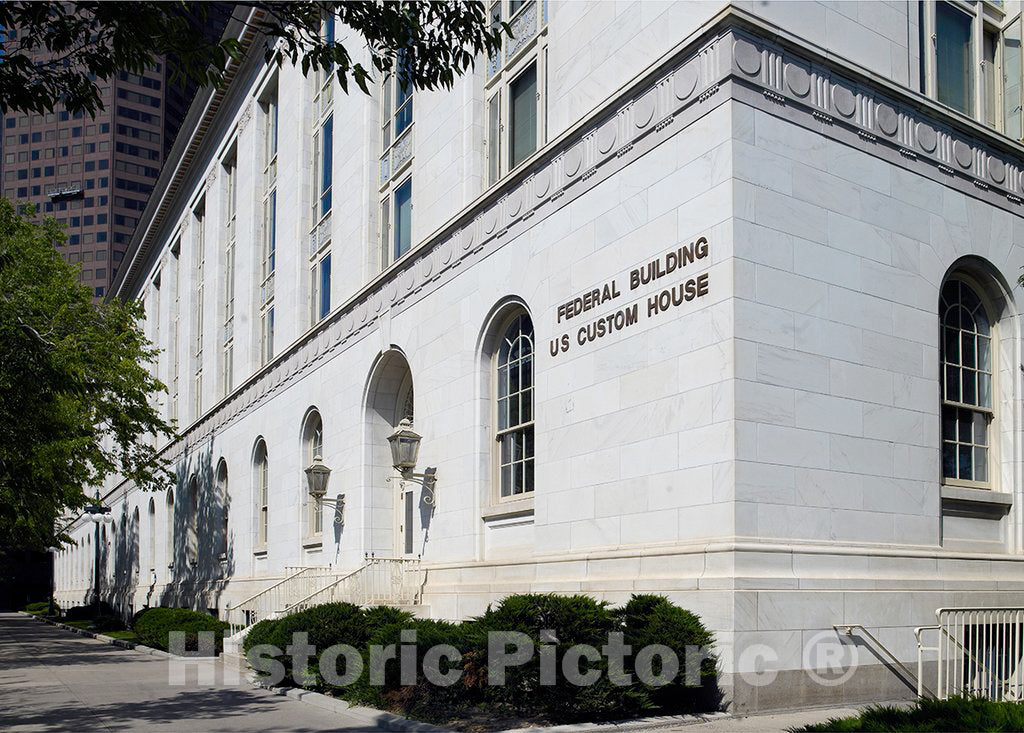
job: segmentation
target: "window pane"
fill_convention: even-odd
[[[976,385],[976,372],[966,369],[962,371],[962,386],[961,401],[966,404],[977,404]]]
[[[524,489],[527,492],[532,492],[534,489],[534,460],[528,460],[525,464]]]
[[[991,376],[984,373],[978,373],[978,396],[977,405],[988,408],[992,408],[992,401]]]
[[[527,389],[521,393],[521,420],[525,423],[530,421],[533,419],[532,408],[532,389]]]
[[[500,175],[501,134],[500,119],[500,107],[501,97],[500,91],[490,98],[488,106],[488,179],[490,184],[496,182]]]
[[[982,413],[973,413],[973,443],[984,446],[988,444],[987,432],[988,426],[988,417]]]
[[[333,115],[325,121],[322,130],[321,192],[321,206],[320,215],[324,217],[331,209],[331,194],[333,159]]]
[[[995,32],[985,31],[983,38],[983,51],[984,99],[983,120],[986,125],[994,128],[996,124],[996,75],[997,69],[996,58],[998,43]]]
[[[969,410],[958,410],[959,426],[958,441],[965,443],[972,443],[972,435],[973,415]]]
[[[329,254],[321,261],[320,268],[319,296],[319,317],[323,318],[330,312],[331,292],[331,255]]]
[[[403,254],[411,248],[411,194],[412,184],[410,179],[403,183],[396,191],[394,197],[395,216],[394,221],[395,236],[394,243],[394,259],[398,259]]]
[[[509,496],[511,493],[511,475],[512,471],[510,466],[503,466],[501,469],[501,492],[502,496]]]
[[[382,266],[387,267],[390,263],[390,258],[389,254],[390,250],[389,244],[390,224],[390,208],[388,200],[386,198],[382,203],[381,209],[380,238],[382,249]]]
[[[959,371],[956,367],[946,366],[946,376],[945,385],[946,391],[945,398],[950,401],[956,402],[960,402],[960,387],[959,383],[960,377]]]
[[[962,365],[973,368],[976,366],[974,346],[975,343],[973,334],[966,332],[961,332],[961,345]]]
[[[936,6],[936,75],[938,100],[965,114],[972,114],[973,79],[971,73],[971,21],[970,17],[954,8],[947,2],[939,2]]]
[[[1003,76],[1004,80],[1003,93],[1003,112],[1004,132],[1013,139],[1018,139],[1022,136],[1021,119],[1021,86],[1022,78],[1021,55],[1021,22],[1019,18],[1005,29],[1003,35]]]
[[[958,477],[963,480],[973,480],[972,463],[972,447],[960,445],[959,450],[959,456]]]
[[[511,126],[510,153],[510,169],[514,167],[535,152],[537,145],[537,76],[536,65],[532,65],[512,82],[509,88],[510,120]]]
[[[956,478],[956,447],[954,443],[947,442],[943,444],[943,476],[946,478]]]
[[[974,450],[974,475],[973,480],[981,482],[988,482],[987,467],[987,448],[977,446]]]
[[[957,418],[955,409],[947,406],[943,406],[942,413],[942,436],[944,440],[956,440],[956,432]]]
[[[991,340],[983,335],[976,338],[977,348],[977,352],[978,368],[991,373]]]
[[[959,364],[959,341],[958,330],[947,327],[944,331],[944,345],[943,358],[947,363]]]

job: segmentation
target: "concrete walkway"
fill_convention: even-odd
[[[189,733],[248,731],[303,733],[310,731],[381,731],[380,723],[357,708],[340,712],[254,688],[237,677],[237,672],[213,660],[191,660],[184,675],[180,662],[123,649],[59,629],[23,615],[0,613],[0,730],[21,732],[152,731],[178,731]],[[724,716],[704,723],[694,719],[664,718],[617,725],[560,726],[554,730],[615,731],[683,731],[687,733],[782,732],[790,728],[855,713],[854,708],[834,708],[736,718]]]
[[[200,684],[195,665],[184,677],[188,684],[171,685],[172,664],[177,662],[115,647],[96,640],[75,635],[19,614],[0,614],[0,730],[41,732],[62,731],[178,731],[190,733],[233,731],[378,731],[377,725],[354,713],[337,713],[251,687],[247,683],[223,684],[233,676],[218,662],[202,660],[205,676],[215,673],[214,684]]]

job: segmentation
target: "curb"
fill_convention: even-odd
[[[455,733],[448,729],[370,708],[352,705],[342,700],[311,691],[293,687],[273,687],[263,684],[251,672],[246,678],[255,687],[333,712],[362,717],[377,730],[396,731],[421,731],[425,733]],[[696,715],[660,716],[609,722],[583,723],[543,727],[507,729],[501,733],[567,733],[644,730],[674,726],[687,726],[737,717],[729,713],[716,712]]]
[[[507,729],[501,733],[578,733],[586,731],[598,732],[603,731],[625,731],[644,730],[674,726],[685,726],[701,724],[736,717],[731,714],[723,712],[717,712],[694,715],[658,716],[617,721],[569,724],[546,727],[538,727]]]
[[[22,611],[17,612],[22,615],[78,635],[94,639],[103,643],[142,654],[167,659],[180,659],[184,660],[203,659],[213,659],[217,657],[183,657],[137,643],[113,638],[99,633],[86,630]]]
[[[365,707],[352,705],[342,700],[300,688],[288,687],[273,687],[263,684],[251,674],[246,677],[253,687],[266,690],[276,695],[283,696],[324,709],[330,712],[354,716],[364,719],[369,728],[385,731],[436,733],[454,733],[453,731],[423,722],[405,718],[399,715]]]

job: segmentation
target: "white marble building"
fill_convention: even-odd
[[[701,614],[718,638],[723,687],[737,710],[906,695],[907,687],[862,635],[843,642],[857,672],[841,686],[817,684],[811,642],[837,639],[834,624],[860,624],[909,666],[917,660],[913,631],[943,606],[1024,605],[1020,273],[1024,258],[1019,2],[511,2],[495,4],[517,31],[499,59],[484,61],[446,92],[343,94],[334,82],[264,65],[261,42],[230,26],[252,50],[225,90],[199,94],[112,290],[145,301],[148,334],[163,350],[157,372],[170,391],[161,408],[178,420],[182,438],[166,448],[180,476],[173,493],[151,495],[115,481],[102,489],[116,519],[100,536],[104,594],[127,608],[162,603],[225,610],[306,567],[328,566],[337,578],[373,558],[418,558],[420,614],[464,619],[511,591],[586,592],[618,603],[634,592],[660,592]],[[86,602],[93,586],[94,526],[83,521],[72,531],[80,543],[57,556],[59,601]],[[417,469],[437,467],[436,502],[418,484],[394,482],[387,437],[404,416],[423,437]],[[317,452],[332,471],[327,495],[345,497],[344,513],[310,504],[303,471]]]

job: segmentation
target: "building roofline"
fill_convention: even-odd
[[[106,299],[132,297],[138,293],[139,279],[145,275],[152,257],[160,253],[154,248],[168,223],[173,223],[172,215],[179,204],[179,193],[194,174],[193,164],[208,140],[208,132],[226,103],[237,100],[239,93],[236,81],[241,71],[263,61],[261,40],[266,37],[255,26],[265,13],[259,9],[238,5],[234,10],[221,37],[237,39],[240,43],[241,61],[229,60],[219,86],[209,85],[199,90],[193,99],[128,246],[124,259],[110,285]]]

